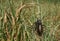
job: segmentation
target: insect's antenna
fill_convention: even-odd
[[[41,5],[37,6],[37,10],[38,10],[36,14],[37,15],[37,19],[38,19],[42,20],[41,15],[41,6],[39,6]],[[37,0],[37,4],[39,4],[39,1]]]
[[[38,10],[37,14],[36,12],[37,17],[36,15],[37,19],[38,21],[38,19],[42,20],[42,18],[41,7],[39,7]]]

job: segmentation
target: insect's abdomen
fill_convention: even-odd
[[[41,36],[42,36],[43,30],[42,24],[41,26],[40,24],[37,30],[38,35]]]

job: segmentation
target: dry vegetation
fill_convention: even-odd
[[[60,1],[58,0],[52,0],[54,1],[50,0],[0,0],[0,41],[60,41]],[[42,37],[38,36],[33,30],[34,28],[34,24],[33,26],[34,22],[38,19],[37,18],[41,19],[43,24],[44,26],[45,24],[43,35]]]

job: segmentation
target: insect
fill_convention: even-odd
[[[41,36],[42,36],[43,30],[43,26],[41,20],[37,20],[35,23],[35,27],[36,25],[35,29],[38,35]]]

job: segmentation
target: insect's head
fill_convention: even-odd
[[[40,24],[41,26],[42,23],[40,19],[37,19],[36,24]]]

